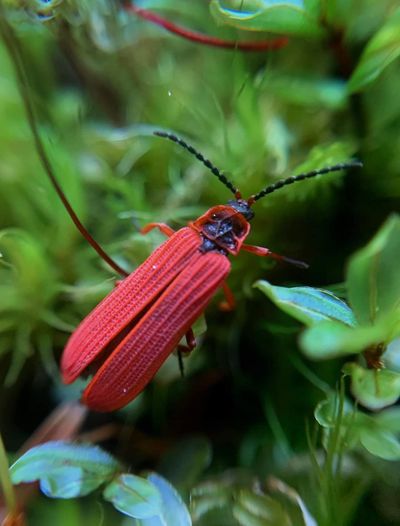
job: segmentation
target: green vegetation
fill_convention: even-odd
[[[139,0],[129,3],[115,0],[0,0],[0,434],[0,523],[33,525],[242,526],[305,526],[390,525],[400,523],[398,462],[400,455],[400,318],[400,96],[400,2],[396,0],[287,0]],[[308,271],[243,252],[233,260],[229,283],[238,304],[232,313],[218,310],[219,293],[194,328],[199,346],[185,361],[185,377],[181,379],[177,359],[173,354],[144,392],[124,409],[108,415],[92,413],[77,404],[85,379],[64,387],[57,366],[68,336],[89,311],[113,288],[116,275],[80,235],[59,200],[45,172],[35,128],[63,190],[88,230],[122,268],[133,271],[164,239],[159,232],[142,236],[138,230],[148,222],[165,222],[176,229],[233,196],[198,161],[180,148],[152,134],[162,129],[184,137],[233,180],[245,197],[282,178],[358,158],[365,167],[336,172],[289,186],[255,204],[249,244],[269,247],[275,252],[310,264]],[[33,485],[23,488],[18,484],[39,481],[41,492]],[[35,108],[30,120],[25,104]]]

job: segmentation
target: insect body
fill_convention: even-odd
[[[229,255],[237,255],[242,249],[260,256],[273,257],[305,268],[305,264],[274,253],[266,248],[243,244],[250,231],[250,221],[254,215],[251,207],[259,199],[285,185],[317,175],[360,165],[358,161],[341,164],[289,178],[271,185],[246,200],[227,178],[196,150],[176,136],[162,132],[155,132],[160,136],[165,137],[181,145],[207,166],[218,179],[234,193],[236,199],[212,208],[187,226],[175,232],[165,224],[152,223],[141,231],[145,233],[157,227],[170,238],[151,254],[147,260],[121,282],[80,324],[69,340],[62,356],[61,369],[64,382],[71,383],[81,374],[95,373],[84,392],[82,399],[87,406],[98,411],[111,411],[122,407],[132,400],[143,390],[166,359],[178,345],[182,337],[186,335],[188,349],[192,350],[196,346],[191,326],[202,313],[217,290],[222,286],[227,297],[226,306],[232,307],[233,298],[225,283],[230,267]]]
[[[77,329],[68,342],[62,358],[62,374],[65,382],[71,383],[90,366],[100,360],[104,361],[83,393],[83,402],[95,411],[110,411],[125,405],[141,392],[203,311],[215,292],[229,273],[230,263],[226,256],[218,250],[201,251],[202,243],[201,236],[188,226],[175,233],[96,307]]]
[[[194,348],[195,343],[190,329],[195,320],[199,317],[214,294],[223,283],[230,270],[229,253],[237,255],[251,228],[245,216],[252,217],[252,212],[246,202],[234,201],[227,205],[214,207],[187,227],[174,232],[165,225],[152,224],[145,228],[145,233],[156,226],[169,236],[168,240],[150,255],[148,259],[123,281],[89,314],[72,335],[64,351],[61,368],[64,381],[70,383],[83,373],[97,364],[102,363],[83,394],[83,402],[96,411],[110,411],[125,405],[141,392],[186,333],[189,349]]]

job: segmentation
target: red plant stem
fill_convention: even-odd
[[[136,6],[132,3],[126,3],[124,6],[125,10],[133,12],[138,16],[166,29],[168,31],[174,34],[191,41],[214,47],[218,47],[232,49],[238,49],[242,51],[260,51],[277,50],[287,45],[290,40],[286,37],[281,37],[269,40],[255,41],[236,41],[226,40],[206,35],[202,33],[189,30],[181,26],[175,24],[167,20],[161,16],[153,12]]]

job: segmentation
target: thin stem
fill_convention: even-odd
[[[193,31],[171,22],[159,15],[153,12],[136,6],[132,3],[125,3],[124,7],[126,11],[130,11],[134,13],[138,16],[151,22],[156,25],[160,26],[170,32],[187,40],[209,46],[232,49],[237,49],[243,51],[267,51],[280,49],[288,44],[289,40],[286,36],[273,39],[260,41],[232,41],[206,35],[202,33]]]
[[[344,413],[344,383],[342,378],[336,399],[335,422],[333,430],[330,433],[327,448],[327,453],[324,466],[325,478],[326,485],[324,493],[325,501],[325,507],[327,515],[325,519],[332,521],[332,525],[340,523],[339,516],[340,518],[339,493],[341,475],[340,471],[342,448],[342,428]]]
[[[0,436],[0,481],[4,496],[6,506],[9,513],[11,515],[15,514],[17,510],[17,503],[13,485],[9,473],[9,466],[7,457],[3,442],[1,435]]]
[[[40,135],[36,121],[34,107],[30,95],[30,91],[29,82],[26,73],[19,44],[10,25],[6,21],[3,7],[0,2],[0,31],[12,61],[15,71],[21,95],[37,153],[44,169],[55,189],[64,206],[78,230],[100,256],[105,261],[118,273],[126,277],[129,273],[120,267],[104,250],[91,235],[84,226],[76,214],[64,193],[56,177],[51,163]]]

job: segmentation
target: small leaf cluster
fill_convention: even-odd
[[[316,526],[316,522],[309,512],[305,504],[297,492],[281,480],[272,477],[264,484],[244,470],[233,470],[223,475],[209,479],[198,485],[192,491],[191,496],[192,500],[191,511],[194,522],[202,526],[218,524],[222,521],[226,524],[237,524],[241,526],[252,524],[256,526],[290,526],[296,524],[304,526]]]
[[[343,16],[355,17],[355,6],[350,1],[348,6],[339,2],[322,2],[318,0],[308,0],[302,1],[294,0],[282,2],[268,1],[254,1],[246,2],[245,10],[236,1],[212,0],[210,6],[211,12],[216,19],[221,22],[242,30],[255,31],[264,31],[316,40],[322,40],[328,37],[332,28],[343,23]],[[388,66],[400,56],[400,7],[396,6],[396,2],[386,2],[388,15],[386,22],[375,32],[362,53],[359,61],[348,81],[348,93],[354,93],[362,90],[378,78]],[[368,16],[364,31],[372,31],[374,22],[373,16]],[[349,30],[353,29],[350,22]]]
[[[359,409],[348,400],[344,400],[339,426],[344,451],[351,451],[362,448],[375,456],[385,460],[400,460],[400,409],[396,407],[387,408],[375,414],[367,414]],[[328,435],[332,433],[338,425],[338,414],[339,398],[336,393],[331,393],[317,405],[314,414],[316,420],[325,432],[324,444],[326,447]]]
[[[122,513],[137,520],[137,526],[191,526],[191,519],[186,507],[175,489],[162,477],[155,473],[150,473],[145,478],[128,473],[124,473],[122,465],[109,454],[98,447],[88,444],[76,444],[60,441],[52,441],[32,448],[20,457],[10,468],[11,479],[14,484],[27,483],[38,481],[42,492],[48,497],[66,499],[85,496],[104,485],[103,497]]]
[[[265,281],[258,281],[255,286],[265,293],[278,307],[309,327],[301,335],[300,346],[307,357],[319,360],[355,354],[364,355],[366,366],[354,363],[347,364],[343,370],[352,379],[352,391],[357,400],[367,408],[378,409],[395,403],[400,396],[400,372],[384,368],[385,352],[389,344],[400,336],[400,274],[398,270],[398,261],[400,261],[400,216],[394,215],[389,218],[369,244],[352,256],[349,262],[345,286],[348,297],[348,304],[329,291],[307,287],[276,287]],[[397,359],[391,352],[391,360]]]

